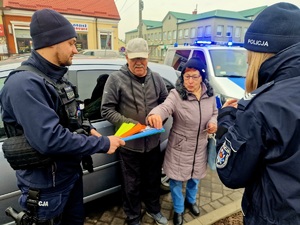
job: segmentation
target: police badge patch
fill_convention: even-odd
[[[231,151],[231,149],[228,145],[227,147],[227,141],[224,141],[224,142],[219,151],[217,156],[216,165],[217,168],[223,168],[227,165],[228,159],[230,155]]]

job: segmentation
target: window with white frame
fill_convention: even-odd
[[[203,37],[203,29],[204,31],[203,26],[200,27],[198,27],[197,33],[197,37]]]
[[[163,32],[163,40],[167,40],[167,32]]]
[[[176,40],[177,32],[176,30],[173,30],[173,39]]]
[[[196,28],[191,28],[191,38],[195,38],[196,36]]]
[[[172,36],[172,32],[170,31],[168,31],[168,40],[171,40]]]
[[[217,27],[216,36],[221,37],[222,37],[223,33],[224,27],[223,25],[218,25]]]
[[[248,29],[249,28],[243,28],[243,34],[247,34],[246,33]]]
[[[183,30],[179,30],[178,37],[178,39],[182,39],[183,37]]]
[[[235,37],[241,37],[241,27],[236,27],[235,32]]]
[[[184,38],[189,38],[189,29],[184,29]]]
[[[234,26],[227,26],[226,38],[227,37],[232,37],[233,27]]]
[[[205,37],[211,37],[211,26],[209,25],[210,26],[205,26]]]

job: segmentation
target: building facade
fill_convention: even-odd
[[[225,45],[229,43],[240,45],[244,42],[244,36],[248,28],[257,15],[268,6],[264,6],[237,12],[224,10],[216,10],[197,14],[196,10],[189,14],[169,11],[162,21],[155,21],[143,20],[142,33],[143,38],[147,40],[150,52],[150,59],[153,61],[163,61],[166,52],[169,46],[184,45],[196,45],[197,42],[212,43],[221,45]],[[126,42],[134,38],[139,36],[139,30],[137,29],[125,33],[125,38]]]
[[[78,0],[72,1],[72,5],[76,5],[71,10],[66,2],[58,1],[50,1],[49,4],[42,7],[37,0],[19,0],[19,4],[17,5],[12,1],[0,1],[2,8],[1,6],[0,32],[2,30],[3,36],[0,35],[0,55],[3,58],[16,54],[29,53],[33,47],[29,27],[32,15],[37,9],[48,8],[53,9],[64,15],[71,23],[74,27],[78,35],[77,40],[77,47],[79,51],[85,49],[107,49],[118,50],[119,48],[118,33],[118,25],[120,18],[117,9],[113,0],[99,0],[97,4],[102,7],[103,12],[101,11],[95,11],[95,9],[83,7],[83,5],[89,4],[89,0],[83,2]],[[104,1],[107,7],[108,8],[103,7]],[[98,8],[95,4],[94,8]],[[81,8],[85,8],[84,12]]]

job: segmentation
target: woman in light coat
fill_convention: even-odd
[[[163,166],[164,171],[170,179],[170,186],[174,209],[174,215],[173,219],[174,225],[181,225],[183,222],[183,214],[185,206],[190,209],[191,213],[197,216],[201,213],[196,203],[196,197],[199,181],[206,175],[207,161],[207,142],[208,134],[212,134],[216,132],[217,128],[217,114],[216,101],[213,92],[206,79],[205,66],[199,58],[191,58],[185,65],[179,78],[176,84],[176,89],[171,90],[169,95],[163,103],[153,109],[148,115],[147,120],[148,124],[158,129],[162,127],[162,122],[171,115],[173,116],[173,124],[170,132],[168,145],[166,151]],[[186,187],[186,195],[184,199],[182,187],[185,181],[187,182]]]

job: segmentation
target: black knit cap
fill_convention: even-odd
[[[199,71],[203,81],[207,78],[206,73],[206,67],[202,60],[199,58],[193,57],[189,59],[184,66],[181,73],[181,75],[182,77],[185,72],[186,68],[191,68],[195,69]]]
[[[296,43],[300,42],[300,9],[296,6],[292,4],[288,3],[280,2],[282,3],[277,3],[268,7],[260,13],[252,23],[248,29],[245,35],[244,47],[248,50],[256,52],[272,53],[276,53]]]
[[[38,10],[33,14],[32,19],[30,25],[30,34],[33,41],[33,45],[35,50],[53,45],[67,40],[73,38],[78,38],[74,28],[70,22],[62,15],[54,10],[48,9],[41,9],[43,10]]]

